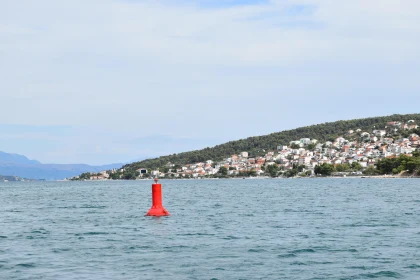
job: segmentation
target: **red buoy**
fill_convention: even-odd
[[[155,178],[155,184],[152,184],[152,206],[148,212],[147,212],[146,216],[168,216],[171,214],[163,207],[162,202],[162,185],[158,184],[158,180],[159,179]]]

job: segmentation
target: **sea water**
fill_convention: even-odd
[[[63,182],[16,182],[0,183],[0,279],[218,279],[387,279],[391,278],[420,279],[420,181],[416,179],[349,179],[272,179],[250,180],[162,180],[164,205],[172,216],[159,218],[143,216],[151,206],[151,181]]]

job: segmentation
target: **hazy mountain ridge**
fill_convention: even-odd
[[[0,164],[5,163],[13,163],[32,164],[41,164],[39,161],[33,160],[28,159],[27,157],[22,155],[10,153],[7,153],[0,151]]]
[[[29,159],[23,155],[0,152],[0,174],[4,176],[15,176],[32,179],[58,180],[72,177],[84,172],[96,172],[120,167],[124,164],[120,163],[98,166],[92,166],[85,164],[43,164],[38,161]]]

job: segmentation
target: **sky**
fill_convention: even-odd
[[[229,141],[323,122],[403,113],[420,113],[420,0],[356,0],[348,1],[326,0],[86,0],[58,1],[54,0],[0,0],[0,151],[22,154],[45,163],[71,163],[104,164],[125,162],[208,147]]]

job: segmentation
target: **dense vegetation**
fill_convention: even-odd
[[[141,174],[137,171],[131,170],[129,170],[125,172],[121,172],[120,170],[115,170],[117,171],[113,172],[109,169],[107,172],[109,176],[109,179],[117,180],[121,179],[128,180],[134,180]],[[75,181],[84,180],[89,180],[92,176],[95,177],[95,176],[99,177],[103,175],[100,173],[95,173],[85,172],[87,173],[83,173],[77,177],[73,177],[71,180]],[[146,178],[151,175],[147,174],[144,174],[143,178]]]
[[[250,152],[250,157],[262,156],[265,150],[275,150],[278,145],[289,145],[290,141],[297,140],[301,138],[309,138],[316,139],[320,141],[326,141],[335,139],[336,137],[345,135],[348,130],[361,128],[363,130],[370,131],[375,128],[385,128],[386,122],[393,121],[400,121],[405,122],[409,120],[414,120],[420,124],[420,114],[408,114],[406,115],[394,115],[342,121],[313,125],[285,131],[274,133],[268,135],[251,137],[235,141],[231,141],[211,148],[208,147],[204,149],[165,156],[157,158],[144,160],[126,165],[123,168],[127,170],[134,170],[141,168],[156,169],[164,166],[169,162],[179,165],[210,160],[218,161],[231,155],[246,151]]]
[[[399,174],[403,172],[414,175],[420,176],[420,153],[416,150],[411,157],[404,155],[398,157],[392,158],[385,158],[381,160],[377,163],[376,168],[377,173],[382,174]]]
[[[343,121],[339,121],[308,126],[298,128],[270,134],[268,135],[251,137],[235,141],[231,141],[211,148],[159,157],[160,158],[149,159],[125,165],[123,169],[134,170],[140,168],[147,168],[154,169],[165,166],[169,162],[180,165],[197,162],[202,162],[210,159],[217,161],[232,155],[244,151],[248,151],[251,157],[262,156],[265,150],[275,150],[278,145],[289,145],[290,141],[297,140],[301,138],[309,138],[316,139],[320,141],[329,141],[333,140],[339,136],[344,136],[349,129],[359,129],[370,131],[376,128],[384,128],[389,121],[400,121],[405,122],[409,120],[414,120],[420,124],[420,114],[409,114],[407,115],[395,115]]]
[[[362,172],[366,175],[393,175],[402,174],[416,176],[420,176],[420,151],[416,151],[412,153],[412,156],[402,155],[398,157],[384,158],[377,162],[376,167],[370,166]],[[336,165],[330,164],[325,164],[317,165],[314,171],[316,175],[329,176],[336,172],[356,172],[362,170],[361,166],[358,162],[354,162],[351,164],[340,164]]]
[[[354,162],[351,164],[345,163],[336,165],[324,163],[325,164],[317,165],[314,170],[314,171],[316,175],[328,176],[331,175],[336,172],[358,172],[363,169],[359,162]]]
[[[197,162],[202,162],[210,159],[217,161],[234,154],[244,151],[248,151],[251,157],[262,156],[265,150],[275,150],[278,145],[289,145],[290,141],[297,140],[301,138],[310,138],[325,141],[334,140],[336,137],[345,135],[348,130],[361,128],[359,129],[370,131],[375,128],[382,128],[386,126],[386,122],[397,120],[405,122],[409,120],[414,120],[420,123],[420,114],[408,114],[406,115],[393,115],[382,117],[376,117],[319,124],[270,134],[263,136],[257,136],[229,142],[210,148],[208,147],[204,149],[165,156],[157,158],[144,160],[126,165],[122,168],[129,170],[134,170],[140,168],[145,168],[154,169],[165,166],[169,162],[180,165]]]

